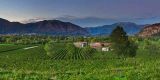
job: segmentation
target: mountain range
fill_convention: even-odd
[[[59,20],[47,20],[35,22],[29,23],[24,24],[19,22],[11,22],[7,20],[3,19],[0,18],[0,34],[30,34],[35,33],[33,34],[38,34],[55,35],[84,35],[82,36],[91,35],[95,36],[104,35],[109,35],[116,26],[122,26],[124,29],[128,34],[129,35],[133,35],[139,33],[141,31],[142,33],[143,28],[146,28],[144,27],[148,25],[138,25],[134,23],[128,22],[121,22],[110,25],[99,26],[95,27],[88,27],[84,28],[69,22],[63,22]]]
[[[86,29],[83,28],[77,25],[73,24],[69,22],[64,22],[57,20],[46,20],[33,23],[21,24],[23,23],[15,22],[11,22],[7,20],[3,19],[0,19],[0,34],[29,34],[33,33],[38,34],[42,34],[57,35],[87,35],[89,34]]]
[[[116,23],[111,25],[107,25],[94,27],[90,27],[86,28],[88,32],[92,34],[93,35],[109,35],[113,30],[114,29],[118,26],[119,26],[123,27],[125,31],[126,31],[128,35],[133,35],[137,33],[147,25],[138,25],[134,23],[128,22],[118,22],[120,23]]]

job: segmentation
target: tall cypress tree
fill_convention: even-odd
[[[124,31],[122,27],[118,26],[112,31],[111,36],[111,38],[112,42],[120,44],[124,43],[128,41],[128,36],[127,36],[125,31]]]
[[[128,57],[126,56],[134,57],[136,54],[137,46],[133,43],[130,41],[129,40],[127,35],[123,28],[124,27],[118,26],[112,31],[112,32],[110,36],[113,44],[112,47],[113,45],[114,53],[115,53],[119,56]]]

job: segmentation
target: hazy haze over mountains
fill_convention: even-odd
[[[0,34],[29,34],[33,33],[37,34],[41,34],[58,35],[95,35],[93,36],[102,35],[109,35],[115,27],[120,26],[122,26],[127,33],[127,34],[132,35],[136,34],[137,33],[142,29],[146,26],[144,25],[138,25],[134,23],[128,22],[123,22],[115,23],[111,25],[107,25],[94,27],[88,27],[84,28],[75,24],[68,22],[63,22],[59,20],[46,20],[40,21],[29,23],[24,24],[17,22],[11,22],[7,20],[3,19],[0,19],[0,25],[1,31],[0,29]]]
[[[109,35],[113,30],[114,29],[118,26],[119,26],[123,27],[125,31],[126,31],[128,35],[134,35],[140,31],[141,29],[145,27],[145,25],[138,25],[134,23],[128,22],[118,22],[120,23],[116,23],[109,25],[100,26],[94,27],[89,27],[85,29],[89,30],[87,31],[93,35]]]

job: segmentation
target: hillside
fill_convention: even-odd
[[[139,32],[138,36],[143,37],[147,37],[156,36],[160,35],[160,23],[156,23],[158,24],[154,24],[147,26],[144,28]]]
[[[115,28],[118,26],[122,26],[126,32],[130,35],[133,35],[139,32],[144,26],[145,25],[138,25],[134,23],[128,22],[118,22],[120,23],[116,23],[111,25],[107,25],[95,27],[86,28],[88,31],[89,32],[93,35],[109,35],[113,30]]]
[[[87,35],[89,34],[85,29],[80,27],[80,26],[67,22],[63,22],[58,20],[46,20],[38,22],[32,23],[24,24],[17,22],[10,22],[4,19],[0,19],[0,34],[29,34],[33,33],[38,34],[43,34],[58,35]]]

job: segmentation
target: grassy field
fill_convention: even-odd
[[[143,49],[141,48],[143,44],[140,44],[139,51],[138,49],[137,56],[134,58],[130,58],[122,59],[116,58],[114,54],[111,52],[99,52],[94,55],[93,59],[81,60],[56,60],[49,58],[46,54],[45,50],[43,49],[44,45],[38,45],[40,46],[32,49],[25,50],[22,48],[29,47],[25,45],[0,45],[0,79],[3,80],[159,80],[160,78],[160,56],[159,54],[152,56],[148,53],[147,49]],[[32,46],[36,46],[34,45],[29,45]]]

